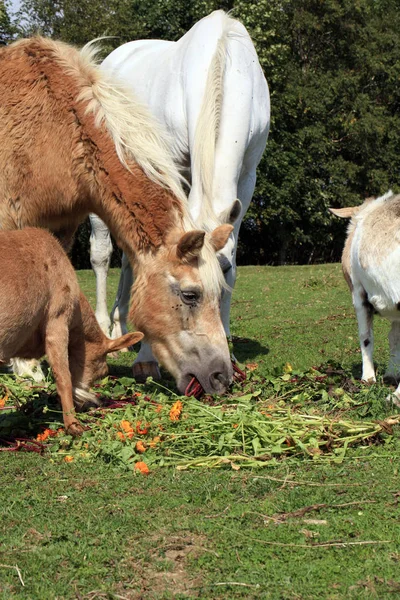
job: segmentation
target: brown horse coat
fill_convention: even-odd
[[[81,427],[75,417],[73,398],[78,402],[85,399],[94,399],[86,392],[96,379],[107,373],[106,354],[139,341],[143,336],[139,333],[128,334],[116,340],[109,340],[103,333],[87,300],[80,291],[75,272],[68,258],[57,240],[47,230],[27,228],[21,231],[0,232],[0,361],[6,361],[14,357],[27,358],[40,358],[46,353],[56,380],[57,390],[61,400],[65,425],[68,431],[75,434],[81,432]]]

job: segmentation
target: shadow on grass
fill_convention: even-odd
[[[236,358],[240,363],[250,361],[261,355],[266,356],[268,355],[270,351],[268,347],[261,344],[256,340],[247,338],[232,337],[233,345],[233,351]]]
[[[6,410],[0,414],[0,446],[7,445],[7,442],[13,441],[19,439],[33,438],[47,426],[53,422],[58,422],[62,427],[62,412],[58,397],[43,390],[39,395],[20,407],[15,406],[15,410]],[[12,406],[6,408],[12,409]]]

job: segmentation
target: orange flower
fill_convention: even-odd
[[[120,440],[121,441],[125,441],[125,437],[123,433],[119,431],[117,432],[117,436]]]
[[[238,426],[238,424],[236,423],[231,425],[233,426],[232,427],[236,429]]]
[[[143,474],[148,475],[150,471],[146,463],[140,461],[135,464],[135,469],[139,471]]]
[[[40,434],[38,434],[36,440],[39,441],[45,441],[50,437],[54,437],[56,436],[58,432],[47,428]]]
[[[138,441],[135,446],[136,451],[139,453],[144,453],[146,450],[146,448],[142,441]]]
[[[72,462],[74,459],[74,457],[69,455],[67,455],[66,457],[65,455],[64,461],[68,463]]]
[[[155,436],[149,443],[149,445],[151,448],[155,448],[156,444],[160,442],[161,438],[159,436]]]
[[[182,407],[182,402],[178,400],[178,401],[175,402],[170,410],[169,417],[170,415],[170,420],[175,422],[179,420],[182,411],[183,405]]]
[[[8,394],[7,394],[2,398],[0,400],[0,408],[3,408],[5,405],[8,399]]]
[[[121,429],[128,433],[133,430],[133,429],[129,421],[125,420],[122,420],[120,424]]]
[[[140,435],[146,435],[148,432],[149,424],[144,424],[143,429],[141,426],[141,421],[138,421],[136,424],[136,432]]]
[[[155,408],[155,412],[158,413],[160,413],[161,412],[163,407],[162,404],[157,404]]]

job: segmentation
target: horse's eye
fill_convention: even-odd
[[[182,291],[181,289],[180,296],[181,298],[184,303],[188,305],[194,305],[199,301],[200,295],[198,292],[192,291]]]

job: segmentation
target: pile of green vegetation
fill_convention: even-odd
[[[61,415],[56,396],[54,383],[50,379],[45,386],[32,387],[7,375],[2,378],[3,406],[0,424],[0,438],[9,442],[8,449],[35,450],[53,458],[68,461],[103,461],[124,469],[138,470],[146,473],[157,467],[172,466],[180,469],[227,466],[234,469],[271,466],[284,459],[302,459],[342,461],[349,446],[391,442],[394,427],[399,421],[395,416],[375,421],[372,417],[375,409],[382,415],[383,389],[358,385],[342,368],[326,365],[320,370],[314,368],[305,373],[293,372],[291,365],[286,365],[283,373],[266,377],[258,376],[256,365],[249,363],[249,379],[237,384],[228,398],[205,396],[201,400],[181,396],[150,380],[144,385],[138,385],[130,378],[106,377],[97,387],[100,407],[79,415],[86,428],[81,438],[74,439],[66,434],[59,420]]]

